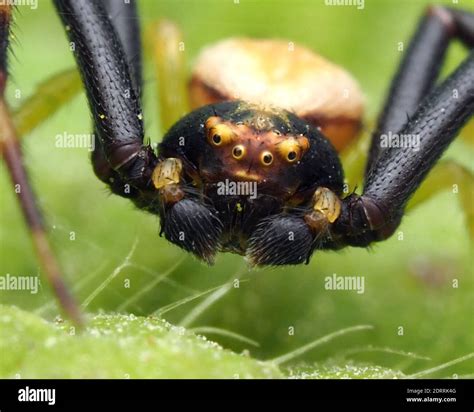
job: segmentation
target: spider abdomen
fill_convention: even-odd
[[[307,48],[289,41],[269,39],[231,38],[220,41],[205,48],[198,57],[193,72],[189,87],[191,104],[195,108],[208,104],[227,100],[240,99],[253,103],[276,106],[290,110],[313,126],[321,128],[324,135],[329,138],[337,150],[341,150],[359,134],[364,108],[364,98],[357,82],[345,69],[331,62]]]

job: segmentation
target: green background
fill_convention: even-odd
[[[219,299],[196,319],[191,326],[211,326],[242,334],[258,342],[260,346],[255,348],[230,338],[212,334],[212,339],[237,352],[247,349],[258,359],[272,358],[335,330],[358,324],[375,325],[372,331],[349,335],[308,353],[300,359],[308,363],[340,357],[344,351],[369,345],[417,353],[432,359],[425,360],[374,351],[365,351],[349,356],[356,361],[368,362],[412,373],[464,355],[474,349],[474,284],[472,250],[457,197],[449,191],[439,195],[409,213],[402,222],[403,241],[394,237],[371,248],[315,253],[309,265],[249,270],[241,257],[228,254],[219,255],[215,266],[207,267],[158,236],[159,218],[137,211],[129,201],[110,195],[93,174],[86,149],[62,149],[54,147],[57,133],[89,133],[91,126],[83,93],[23,140],[24,155],[31,179],[50,229],[50,238],[68,281],[79,301],[86,299],[123,261],[137,240],[137,248],[130,261],[90,304],[87,310],[113,312],[128,298],[142,292],[140,297],[122,311],[144,316],[174,301],[222,284],[239,275],[246,280]],[[407,42],[428,1],[365,1],[365,8],[324,6],[324,1],[239,0],[199,1],[162,1],[140,0],[143,31],[162,16],[177,22],[183,30],[189,66],[203,45],[229,36],[278,37],[301,43],[345,67],[358,79],[366,96],[368,122],[375,118],[399,58],[398,42]],[[16,16],[14,52],[10,66],[11,77],[7,92],[10,105],[16,108],[48,77],[74,65],[63,31],[49,1],[40,0],[38,10],[20,7]],[[35,276],[39,270],[28,233],[3,164],[0,168],[0,275]],[[0,302],[38,311],[49,319],[57,313],[45,282],[37,296],[24,292],[0,292]],[[145,64],[144,105],[146,136],[156,142],[163,133],[156,114],[155,75],[148,59]],[[365,293],[360,295],[352,291],[325,291],[324,278],[333,274],[365,277]],[[473,148],[458,139],[445,156],[457,159],[472,170]],[[167,312],[164,318],[177,325],[203,298]],[[466,52],[456,43],[449,51],[443,74],[447,73],[459,64]],[[439,373],[434,376],[471,375],[474,371],[474,362],[470,360]],[[166,279],[148,290],[143,289],[179,261],[179,265]],[[459,288],[452,288],[452,279],[459,279]],[[405,329],[402,337],[398,333],[400,325]],[[75,240],[70,240],[70,232],[75,232]]]

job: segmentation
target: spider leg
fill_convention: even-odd
[[[421,20],[415,34],[391,84],[390,89],[373,135],[366,168],[366,176],[387,148],[383,146],[381,136],[399,133],[414,114],[423,98],[433,89],[450,43],[453,39],[459,39],[468,48],[474,48],[474,14],[466,11],[447,8],[440,6],[432,6],[427,9],[425,16]]]
[[[55,0],[54,4],[65,28],[70,42],[74,47],[74,54],[86,91],[98,143],[102,151],[93,156],[94,169],[98,177],[109,185],[114,193],[131,198],[138,196],[140,191],[149,189],[151,182],[150,178],[157,159],[151,147],[143,143],[143,116],[140,103],[140,98],[134,86],[124,50],[114,27],[101,2],[84,0]]]
[[[107,14],[110,21],[115,29],[124,52],[135,95],[140,97],[142,84],[142,55],[141,51],[139,19],[137,13],[136,1],[125,2],[109,0],[103,1],[104,10]],[[100,139],[91,154],[91,160],[94,172],[99,179],[108,185],[113,193],[126,198],[132,198],[137,196],[136,190],[130,186],[110,164],[107,158]],[[96,131],[93,135],[97,135]]]
[[[451,159],[437,163],[433,168],[419,188],[408,202],[406,210],[409,211],[414,208],[440,193],[450,190],[453,195],[458,198],[463,212],[470,238],[474,240],[474,208],[473,204],[474,192],[474,174],[455,160]],[[341,153],[341,158],[344,168],[346,186],[343,193],[348,193],[354,190],[359,184],[362,185],[364,170],[364,163],[366,159],[368,150],[368,141],[369,135],[364,135]],[[467,135],[467,129],[463,132]]]
[[[341,215],[334,223],[332,230],[340,239],[341,243],[356,246],[366,246],[372,242],[389,237],[399,225],[407,202],[448,146],[458,134],[460,130],[474,113],[474,52],[473,50],[456,71],[426,96],[407,124],[401,130],[401,134],[415,137],[418,142],[418,151],[409,145],[401,147],[389,147],[378,157],[366,176],[366,182],[362,196],[352,195],[344,199]]]
[[[147,34],[147,38],[152,54],[154,62],[157,80],[157,95],[159,98],[159,116],[163,130],[167,130],[178,120],[189,112],[189,106],[187,90],[187,75],[186,71],[184,43],[182,34],[177,25],[168,20],[161,20],[152,26]]]
[[[3,6],[0,10],[0,148],[13,184],[27,224],[31,232],[36,253],[47,278],[61,307],[70,319],[78,326],[82,326],[83,320],[78,307],[63,280],[59,266],[55,258],[45,232],[45,228],[40,210],[33,191],[29,182],[22,156],[21,148],[9,109],[4,98],[4,92],[7,79],[7,61],[9,30],[11,15],[11,6]]]
[[[123,48],[128,66],[134,89],[137,95],[141,95],[142,81],[142,50],[140,38],[140,20],[137,14],[137,4],[136,0],[121,1],[111,0],[103,0],[104,7],[117,33]]]

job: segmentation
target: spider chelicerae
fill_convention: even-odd
[[[364,247],[390,237],[400,224],[407,202],[474,112],[474,52],[470,52],[462,64],[444,81],[436,83],[446,50],[453,39],[461,40],[468,48],[474,48],[474,14],[463,10],[432,6],[426,11],[396,73],[374,132],[366,166],[364,187],[361,195],[347,190],[338,153],[357,136],[362,123],[363,97],[356,82],[346,71],[309,50],[291,42],[237,38],[223,41],[204,50],[198,59],[189,82],[189,99],[194,110],[178,120],[181,86],[171,87],[176,78],[183,77],[179,59],[162,44],[161,79],[165,90],[169,87],[176,95],[164,97],[165,122],[171,126],[156,149],[145,142],[141,104],[141,58],[140,33],[135,2],[76,0],[54,0],[55,5],[71,44],[86,92],[98,145],[92,156],[93,171],[115,194],[129,199],[138,207],[161,217],[161,234],[171,242],[210,264],[218,251],[228,251],[244,255],[252,265],[287,265],[308,262],[314,251],[352,246]],[[24,187],[19,197],[47,274],[64,308],[76,319],[80,317],[59,275],[59,271],[47,243],[39,213],[28,185],[14,129],[8,119],[8,109],[2,97],[1,108],[2,151],[14,182]],[[0,90],[3,94],[7,77],[6,58],[11,6],[0,6]],[[173,25],[163,24],[163,40],[176,35]]]

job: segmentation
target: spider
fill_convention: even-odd
[[[458,39],[469,48],[474,48],[474,14],[462,10],[434,6],[427,9],[393,80],[372,138],[365,173],[365,183],[361,194],[345,190],[344,175],[338,153],[356,137],[362,124],[363,99],[357,83],[346,71],[309,50],[284,41],[241,39],[225,40],[204,50],[198,58],[189,85],[189,97],[194,109],[169,127],[157,149],[145,142],[141,102],[141,56],[138,21],[135,2],[76,0],[53,0],[71,45],[87,95],[98,145],[91,158],[95,174],[114,194],[129,199],[138,207],[160,217],[162,236],[210,265],[218,251],[242,254],[253,265],[293,265],[307,262],[316,250],[343,248],[347,246],[366,247],[391,236],[400,224],[407,202],[474,112],[474,51],[445,81],[435,84],[450,40]],[[2,99],[1,128],[5,136],[2,150],[14,182],[20,182],[23,188],[20,200],[50,280],[65,310],[77,319],[79,314],[59,276],[59,272],[47,244],[37,209],[22,166],[20,154],[8,116],[6,104]],[[0,62],[0,89],[3,95],[6,78],[6,36],[11,10],[7,5],[0,8],[1,57]],[[183,67],[173,65],[173,55],[161,50],[164,88],[181,76]],[[381,136],[406,137],[407,141],[384,144]],[[164,110],[173,111],[173,103],[164,103]]]

